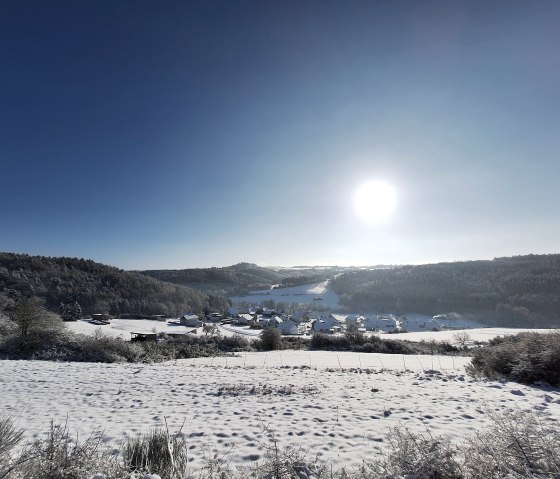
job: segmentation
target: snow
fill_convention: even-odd
[[[193,332],[196,328],[184,326],[180,324],[178,319],[170,322],[165,321],[126,319],[112,319],[110,324],[101,326],[90,323],[88,319],[65,323],[68,329],[72,332],[89,335],[93,335],[99,332],[110,336],[119,337],[127,341],[131,339],[130,332],[143,333],[158,333],[162,332],[169,333],[186,333]],[[199,335],[203,328],[198,328]]]
[[[298,304],[309,304],[334,309],[339,308],[339,296],[327,287],[329,281],[322,281],[324,282],[284,288],[277,288],[265,290],[253,291],[249,295],[230,297],[234,304],[244,303],[259,304],[263,301],[272,300],[278,302]]]
[[[413,341],[432,341],[457,343],[456,335],[466,333],[472,342],[477,341],[486,342],[498,336],[507,336],[517,334],[523,332],[546,333],[554,331],[553,329],[534,329],[512,328],[476,328],[472,329],[455,330],[439,331],[427,331],[402,333],[391,335],[381,335],[386,339],[399,339]]]
[[[131,340],[130,332],[145,333],[171,332],[192,333],[196,330],[196,334],[204,335],[202,328],[185,327],[179,324],[177,319],[169,322],[150,320],[113,319],[110,324],[102,326],[92,324],[85,320],[64,323],[70,330],[76,333],[91,335],[100,333],[127,340]],[[540,332],[544,333],[552,331],[551,329],[527,329],[505,328],[477,328],[473,329],[440,331],[423,331],[394,334],[373,333],[367,332],[366,335],[374,334],[387,339],[397,339],[415,341],[428,341],[449,342],[453,344],[458,342],[456,337],[458,333],[467,333],[469,342],[480,341],[486,342],[495,337],[516,334],[520,332]],[[259,337],[262,331],[261,329],[252,329],[248,326],[239,326],[232,324],[215,324],[221,335],[228,336],[242,335],[248,339],[254,339]]]
[[[116,443],[129,436],[168,424],[171,433],[182,430],[192,448],[193,469],[203,466],[203,457],[227,452],[231,464],[243,464],[262,456],[263,445],[270,444],[266,429],[273,431],[280,444],[300,446],[314,455],[332,462],[336,466],[357,466],[379,448],[386,448],[386,435],[390,428],[403,424],[414,431],[442,434],[456,441],[488,424],[491,412],[538,411],[552,421],[560,421],[560,389],[539,388],[504,382],[474,380],[463,373],[468,357],[418,356],[297,351],[276,351],[241,354],[235,357],[205,358],[173,361],[154,365],[78,363],[0,360],[0,389],[3,393],[2,408],[31,439],[47,431],[52,420],[61,425],[67,421],[69,429],[83,438],[93,432],[104,433],[106,441]]]

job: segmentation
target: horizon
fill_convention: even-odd
[[[0,164],[0,251],[25,251],[33,255],[87,258],[127,270],[176,269],[233,265],[249,257],[254,264],[378,265],[428,264],[533,254],[554,254],[560,231],[558,183],[560,140],[560,3],[548,0],[533,4],[515,1],[401,2],[338,2],[171,1],[163,5],[144,0],[113,3],[60,1],[53,5],[37,0],[8,0],[0,5],[1,61]]]
[[[281,265],[265,263],[258,263],[242,260],[235,263],[220,265],[194,266],[188,266],[164,268],[125,268],[116,264],[104,263],[93,258],[79,257],[73,257],[65,255],[59,256],[32,254],[24,252],[4,251],[0,251],[0,254],[8,254],[34,256],[52,258],[64,258],[85,260],[89,260],[112,267],[131,272],[135,272],[165,270],[176,270],[222,268],[228,268],[244,264],[271,269],[289,269],[308,268],[312,269],[327,268],[372,268],[370,269],[410,266],[419,266],[456,263],[487,261],[520,257],[535,256],[549,256],[560,255],[558,252],[534,254],[536,253],[530,253],[491,257],[493,258],[474,258],[459,260],[424,261],[416,263],[368,264],[301,264]]]

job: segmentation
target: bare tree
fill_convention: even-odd
[[[13,310],[10,315],[11,319],[17,324],[20,336],[24,339],[29,338],[37,333],[48,329],[51,330],[60,329],[61,325],[61,321],[59,317],[47,311],[39,301],[35,298],[25,298],[20,301]]]

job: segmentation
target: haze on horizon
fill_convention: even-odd
[[[558,252],[560,196],[557,189],[560,176],[560,3],[553,1],[362,2],[192,1],[53,2],[7,0],[0,4],[0,251],[89,258],[126,269],[172,269],[229,265],[244,261],[265,265],[349,265],[410,264]],[[364,184],[380,180],[393,189],[395,204],[379,206],[379,197],[371,216],[356,206],[356,194]]]

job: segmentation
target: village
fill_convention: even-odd
[[[424,315],[409,315],[385,314],[344,314],[337,312],[298,309],[290,314],[279,309],[253,306],[249,307],[231,306],[224,313],[210,312],[203,316],[188,312],[177,318],[167,318],[162,315],[155,315],[139,318],[122,317],[111,319],[105,316],[102,320],[95,315],[86,322],[96,326],[108,325],[119,330],[129,330],[131,337],[123,337],[134,341],[165,340],[184,335],[209,335],[219,334],[258,337],[263,329],[275,328],[284,336],[309,336],[315,333],[338,335],[350,332],[358,332],[372,334],[397,334],[411,331],[444,331],[480,327],[479,323],[465,320],[458,315],[450,314],[442,314],[431,317]]]

